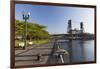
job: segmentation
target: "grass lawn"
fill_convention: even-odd
[[[32,41],[27,40],[27,41],[28,46],[32,46],[28,43],[31,42],[32,42],[32,45],[43,44],[47,43],[51,40],[47,39],[45,40],[30,40]],[[25,43],[23,41],[19,40],[15,40],[15,47],[18,47],[16,48],[20,47],[19,44],[21,43]]]

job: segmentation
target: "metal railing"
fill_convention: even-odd
[[[55,47],[54,51],[54,55],[58,57],[61,61],[61,63],[65,63],[64,60],[64,59],[63,55],[66,54],[67,51],[63,49],[61,49],[59,43],[57,42],[57,38],[54,43],[54,49]],[[68,53],[67,52],[67,54],[68,54]]]

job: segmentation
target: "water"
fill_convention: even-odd
[[[83,62],[90,61],[94,61],[94,40],[89,40],[85,41],[77,40],[68,41],[64,40],[62,40],[58,41],[58,42],[60,46],[60,48],[62,48],[69,52],[70,56],[70,61],[73,62]]]

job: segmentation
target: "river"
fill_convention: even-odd
[[[70,58],[70,62],[83,62],[90,61],[94,61],[94,40],[88,40],[84,41],[80,40],[71,40],[73,41],[65,40],[59,40],[58,42],[60,46],[60,48],[62,48],[69,52],[70,55],[69,60]]]

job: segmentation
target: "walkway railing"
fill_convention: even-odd
[[[60,48],[60,46],[58,42],[57,43],[57,38],[54,43],[54,49],[55,47],[54,52],[53,54],[58,57],[59,60],[61,60],[61,63],[65,63],[64,60],[65,62],[63,55],[66,55],[64,54],[68,55],[68,52],[65,50]]]

